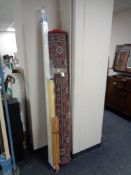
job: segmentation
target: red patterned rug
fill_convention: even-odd
[[[65,164],[69,163],[71,156],[70,157],[71,145],[71,131],[70,110],[69,105],[70,107],[70,100],[69,102],[70,97],[69,90],[69,69],[68,50],[68,36],[66,32],[56,30],[52,30],[54,31],[49,32],[49,51],[51,71],[53,74],[55,85],[55,92],[56,110],[56,114],[60,119],[60,151],[61,165],[65,165]]]

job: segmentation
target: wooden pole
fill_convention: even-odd
[[[0,92],[0,120],[2,133],[4,146],[5,154],[5,156],[7,160],[10,159],[9,146],[7,137],[7,133],[6,128],[4,115],[2,103],[1,94]]]

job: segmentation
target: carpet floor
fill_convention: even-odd
[[[104,118],[103,131],[102,140],[102,144],[98,147],[90,151],[88,151],[71,160],[70,164],[66,166],[62,167],[59,173],[56,174],[60,175],[131,175],[131,121],[127,121],[126,119],[122,118],[115,114],[109,111],[105,111]],[[50,168],[47,162],[47,156],[46,151],[42,149],[35,152],[30,151],[26,153],[25,161],[19,165],[19,166],[21,170],[21,175],[51,175],[55,174]]]

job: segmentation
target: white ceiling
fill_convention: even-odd
[[[115,0],[114,5],[114,11],[116,12],[124,10],[131,9],[131,0]]]
[[[12,7],[12,0],[0,0],[0,31],[6,31],[7,28],[10,27],[10,26],[13,22]],[[114,11],[117,12],[122,10],[131,9],[131,0],[115,0],[114,5]]]

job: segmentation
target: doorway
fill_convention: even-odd
[[[131,15],[131,3],[130,1],[126,1],[120,0],[121,1],[115,0],[114,6],[114,10],[112,24],[112,30],[110,43],[109,58],[108,66],[107,81],[107,86],[106,93],[105,104],[116,112],[124,116],[124,115],[131,116],[131,110],[130,106],[131,102],[131,85],[130,87],[131,82],[130,65],[129,67],[130,60],[131,40],[130,33],[131,23],[129,19],[130,19]]]

